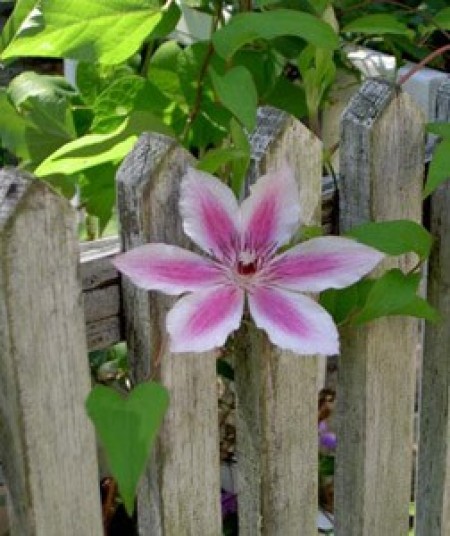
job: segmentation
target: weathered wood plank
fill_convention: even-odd
[[[145,381],[151,371],[169,390],[172,401],[155,449],[153,461],[144,476],[138,499],[139,534],[157,536],[186,536],[199,535],[218,536],[221,532],[216,370],[214,353],[173,355],[168,351],[165,316],[175,299],[156,293],[147,293],[134,288],[124,279],[123,284],[123,297],[128,347],[135,381]],[[118,195],[123,244],[125,250],[149,241],[191,246],[182,229],[178,207],[180,181],[188,165],[192,163],[192,157],[168,138],[154,135],[144,135],[121,167],[118,176]]]
[[[235,378],[237,398],[237,442],[240,533],[246,536],[255,535],[311,536],[316,534],[317,494],[317,401],[318,359],[313,356],[300,356],[279,349],[270,344],[265,334],[254,327],[244,324],[235,338]],[[253,152],[249,177],[251,182],[267,171],[277,169],[286,160],[295,171],[300,190],[302,219],[304,224],[320,224],[321,188],[321,143],[301,124],[286,114],[270,109],[264,109],[259,112],[257,129],[251,138]]]
[[[429,262],[428,297],[430,303],[441,313],[441,321],[435,325],[427,324],[425,330],[420,411],[417,504],[417,519],[416,532],[417,536],[446,536],[450,534],[450,363],[448,354],[450,346],[450,297],[449,293],[450,277],[450,182],[446,181],[432,196],[430,209],[431,231],[435,240]],[[437,100],[436,120],[446,122],[450,122],[450,81],[446,80],[438,90]]]
[[[408,507],[410,498],[416,349],[418,341],[418,323],[412,318],[393,317],[374,321],[369,326],[342,331],[337,404],[338,451],[335,482],[336,536],[405,536],[408,531]],[[384,220],[404,218],[420,221],[424,141],[423,117],[407,95],[397,93],[396,89],[385,82],[372,80],[364,84],[343,115],[341,137],[341,224],[344,231],[350,227],[369,220]],[[416,259],[406,258],[389,260],[389,267],[411,268]]]
[[[49,190],[43,183],[15,170],[5,170],[0,172],[0,335],[2,351],[0,357],[0,438],[2,458],[10,499],[8,503],[12,536],[74,536],[85,535],[99,536],[102,532],[95,435],[84,409],[84,401],[90,389],[90,378],[87,357],[80,282],[78,278],[78,246],[75,230],[75,217],[67,203]]]

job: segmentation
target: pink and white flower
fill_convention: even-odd
[[[299,225],[299,197],[297,185],[290,169],[286,167],[261,177],[253,187],[248,198],[239,206],[231,190],[216,178],[190,168],[181,183],[180,208],[185,233],[209,255],[204,257],[176,246],[159,243],[147,244],[116,257],[113,262],[117,268],[139,287],[175,295],[184,294],[167,315],[166,323],[172,352],[203,352],[223,345],[230,333],[240,326],[246,298],[255,325],[264,330],[274,344],[300,354],[336,354],[339,350],[338,333],[330,315],[312,299],[300,292],[318,292],[330,288],[342,288],[355,282],[374,268],[383,256],[380,252],[352,240],[340,237],[321,237],[309,240],[277,255],[277,250],[288,242]]]

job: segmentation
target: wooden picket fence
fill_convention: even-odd
[[[119,278],[109,260],[120,248],[110,238],[82,247],[80,264],[74,214],[69,205],[40,182],[18,170],[7,169],[0,172],[0,453],[9,492],[11,536],[101,536],[102,530],[95,434],[83,407],[91,385],[86,350],[100,349],[126,339],[134,381],[144,381],[152,372],[171,392],[171,405],[139,489],[138,506],[139,534],[151,536],[217,536],[221,534],[220,490],[215,353],[172,355],[165,344],[164,318],[174,299],[139,290]],[[393,317],[341,332],[337,411],[338,445],[335,484],[336,536],[407,536],[411,489],[414,407],[419,320]],[[323,358],[301,357],[273,347],[262,333],[246,325],[236,335],[237,440],[240,535],[245,536],[316,536],[318,479],[317,388],[323,380]],[[421,222],[424,166],[424,118],[408,96],[383,81],[367,80],[347,107],[341,122],[339,197],[340,231],[365,221],[407,218]],[[450,183],[444,184],[432,197],[429,212],[435,243],[429,264],[428,297],[443,315],[442,323],[425,326],[421,382],[418,474],[416,486],[417,536],[446,536],[450,535],[450,297],[448,291],[450,268]],[[143,135],[123,164],[117,178],[122,248],[128,249],[150,240],[191,246],[182,231],[177,205],[180,180],[193,157],[173,141],[159,135]],[[300,191],[303,222],[308,225],[321,224],[322,188],[321,142],[298,121],[279,111],[263,108],[251,140],[253,151],[249,181],[287,160],[295,170]],[[437,118],[450,121],[450,81],[439,89]],[[384,267],[411,268],[416,260],[408,256],[387,260]],[[331,197],[324,203],[329,213]]]

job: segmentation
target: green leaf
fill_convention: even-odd
[[[15,4],[14,10],[8,19],[2,30],[0,38],[0,52],[4,50],[5,48],[11,41],[17,32],[20,26],[38,2],[38,0],[17,0]]]
[[[217,172],[222,166],[237,158],[242,158],[246,156],[245,152],[239,149],[227,147],[224,148],[210,149],[197,164],[197,169],[213,174]]]
[[[319,457],[319,474],[324,477],[333,476],[335,472],[335,458],[334,456],[324,455],[321,454]]]
[[[232,170],[230,184],[234,193],[238,199],[242,196],[244,188],[245,179],[250,162],[251,154],[251,146],[247,134],[239,123],[233,118],[230,122],[230,132],[231,140],[235,149],[239,150],[243,153],[244,157],[234,159],[231,164]]]
[[[258,97],[253,79],[249,71],[244,66],[239,66],[233,68],[222,76],[218,75],[211,67],[209,72],[211,76],[214,88],[221,102],[250,132],[255,128]]]
[[[411,316],[421,318],[429,321],[434,323],[439,321],[441,317],[438,311],[434,308],[424,299],[419,296],[415,296],[409,303],[392,311],[391,315],[398,315]]]
[[[85,180],[80,189],[81,200],[88,213],[97,217],[99,221],[99,233],[101,235],[111,218],[116,198],[115,178],[117,171],[117,166],[110,162],[87,169],[84,172]]]
[[[307,109],[305,91],[302,86],[292,83],[283,76],[281,76],[276,83],[273,89],[265,99],[265,103],[283,110],[300,119],[306,117],[307,113]]]
[[[310,14],[288,9],[279,9],[260,13],[244,13],[234,16],[227,25],[215,32],[212,39],[216,52],[225,59],[229,60],[237,50],[247,44],[261,39],[270,40],[284,36],[293,36],[302,38],[311,43],[324,48],[336,49],[338,45],[338,37],[330,26],[318,18]]]
[[[432,244],[432,236],[428,231],[416,222],[409,220],[394,220],[383,222],[372,222],[360,225],[350,230],[347,235],[352,237],[365,244],[373,247],[390,255],[399,255],[414,251],[422,260],[428,258]]]
[[[117,481],[119,490],[128,514],[131,515],[134,509],[134,498],[139,479],[145,468],[151,449],[168,407],[169,397],[167,390],[159,384],[152,382],[139,385],[125,398],[113,389],[100,385],[95,386],[86,400],[87,413],[93,422],[102,444],[105,449],[112,474]]]
[[[440,122],[436,122],[434,123],[428,123],[427,126],[427,131],[431,133],[435,134],[443,138],[450,138],[450,122],[446,123]]]
[[[321,293],[319,302],[330,314],[333,318],[336,324],[341,324],[357,309],[359,302],[359,288],[356,283],[355,285],[350,286],[343,289],[329,289]]]
[[[367,300],[362,309],[354,318],[355,324],[361,324],[383,316],[401,314],[397,311],[401,311],[406,307],[410,307],[417,298],[416,293],[421,277],[421,273],[405,274],[400,269],[392,269],[386,273],[374,283],[367,296]]]
[[[450,7],[446,7],[435,14],[432,21],[442,29],[446,30],[450,30]]]
[[[104,0],[42,0],[39,4],[24,21],[15,37],[2,54],[2,60],[19,56],[62,57],[108,64],[117,64],[126,60],[138,50],[144,40],[154,32],[162,20],[164,13],[160,8],[158,0],[122,0],[118,1]]]
[[[35,171],[36,176],[42,177],[56,173],[73,174],[95,166],[109,162],[118,163],[130,152],[139,135],[146,130],[151,130],[168,135],[172,134],[171,130],[158,118],[149,112],[141,111],[135,111],[117,129],[112,132],[104,134],[88,134],[64,145],[43,161]]]
[[[75,136],[73,122],[67,101],[58,97],[53,100],[48,95],[40,96],[33,96],[21,101],[20,110],[16,110],[11,103],[6,91],[0,91],[0,114],[2,119],[0,123],[0,137],[3,146],[19,158],[23,167],[32,171],[36,166],[52,153]]]
[[[137,134],[129,135],[127,131],[128,124],[128,120],[125,120],[120,127],[111,133],[105,134],[89,134],[64,145],[43,161],[35,171],[36,176],[41,177],[57,173],[61,173],[70,175],[82,171],[87,168],[96,166],[108,162],[121,160],[132,148],[137,138]]]
[[[406,25],[399,21],[395,16],[388,14],[369,14],[355,19],[346,25],[342,30],[343,33],[352,32],[372,35],[379,34],[393,34],[409,36],[411,32]]]
[[[450,139],[444,139],[439,143],[434,152],[429,168],[428,175],[423,194],[424,197],[426,197],[436,190],[436,189],[450,177]]]
[[[25,71],[14,78],[10,83],[8,87],[8,96],[17,108],[30,97],[37,97],[42,100],[57,102],[62,100],[66,100],[77,96],[77,92],[67,81],[63,76],[56,76],[42,75],[32,71]]]
[[[178,44],[172,40],[164,43],[158,48],[151,58],[146,75],[149,80],[158,87],[159,90],[170,98],[179,102],[183,102],[184,98],[180,86],[180,80],[177,73],[178,69],[178,58],[182,51]]]

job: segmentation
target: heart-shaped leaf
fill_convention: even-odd
[[[101,442],[106,452],[111,471],[118,484],[118,488],[128,514],[132,514],[134,507],[134,500],[137,484],[147,462],[149,454],[169,404],[169,396],[167,391],[162,385],[152,382],[139,384],[126,398],[113,389],[98,384],[91,392],[86,401],[87,412],[94,424]]]

